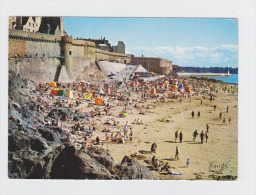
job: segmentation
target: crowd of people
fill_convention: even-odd
[[[45,124],[58,126],[66,130],[70,137],[74,142],[78,142],[82,146],[91,147],[110,143],[125,144],[133,141],[134,132],[133,131],[133,126],[143,124],[143,120],[136,117],[130,124],[127,120],[123,125],[117,119],[121,117],[125,118],[133,107],[137,112],[137,114],[144,115],[146,111],[152,109],[148,103],[154,103],[159,102],[163,103],[174,100],[181,102],[187,99],[191,103],[193,95],[201,98],[201,106],[205,100],[215,101],[213,94],[218,92],[217,86],[209,85],[204,82],[200,82],[191,79],[189,83],[193,92],[178,88],[173,91],[170,90],[171,86],[177,86],[183,80],[176,77],[166,77],[148,83],[144,82],[139,83],[137,80],[135,85],[131,85],[132,81],[125,83],[121,83],[116,81],[101,83],[78,82],[68,83],[57,83],[57,88],[65,89],[73,91],[74,95],[74,99],[50,95],[51,87],[46,83],[40,83],[36,90],[39,94],[36,100],[31,100],[31,109],[36,109],[45,115]],[[209,138],[209,124],[206,124],[206,130],[201,130],[201,134],[196,129],[192,134],[192,139],[194,143],[199,135],[200,138],[200,144],[207,143]],[[154,155],[152,158],[152,166],[160,170],[164,170],[168,171],[170,167],[169,163],[162,164]],[[48,116],[50,109],[60,109],[62,108],[68,109],[71,114],[61,114],[54,118]],[[176,130],[174,141],[182,144],[184,137],[182,130]],[[154,142],[151,146],[151,153],[157,153],[157,144]],[[98,97],[102,98],[103,102],[101,105],[94,104],[94,99]],[[180,154],[177,146],[174,160],[180,160]],[[225,118],[222,119],[223,112],[220,112],[219,117],[222,121],[222,125],[226,124]],[[200,121],[201,113],[198,109],[196,118]],[[191,109],[191,115],[194,120],[195,112]],[[95,92],[102,87],[104,93]],[[191,159],[187,158],[186,165],[188,167]],[[225,115],[228,115],[229,107],[227,106]],[[91,98],[85,98],[85,96],[91,93]],[[215,112],[218,105],[213,106]],[[110,89],[111,93],[107,94],[106,91]],[[228,121],[231,125],[231,116]]]

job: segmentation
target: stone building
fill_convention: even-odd
[[[64,36],[64,24],[63,17],[43,17],[41,21],[41,24],[39,30],[40,33],[50,34],[60,36]]]
[[[22,17],[18,16],[16,17],[9,17],[9,29],[15,29],[30,32],[38,32],[41,22],[42,17]]]
[[[146,70],[150,72],[154,72],[159,74],[163,74],[166,75],[171,73],[172,71],[172,61],[170,61],[166,59],[159,58],[153,57],[144,57],[142,54],[142,57],[136,57],[132,56],[131,59],[131,63],[137,65],[141,64]]]
[[[118,45],[117,46],[113,46],[113,52],[120,53],[126,54],[125,53],[125,45],[123,41],[118,41]]]
[[[63,17],[22,17],[18,16],[16,17],[9,17],[9,29],[13,29],[20,30],[28,32],[39,33],[51,34],[53,35],[64,36],[64,26]]]

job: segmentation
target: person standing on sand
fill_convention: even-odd
[[[152,153],[156,153],[156,149],[157,147],[156,143],[153,143],[151,146],[151,151]]]
[[[176,143],[179,133],[178,135],[178,131],[176,131],[175,134],[175,141]]]
[[[208,132],[206,132],[205,135],[206,140],[205,142],[206,144],[208,139],[209,135],[208,137]]]
[[[194,112],[193,110],[191,114],[192,118],[194,118]]]
[[[222,113],[220,112],[219,117],[221,120],[222,116]]]
[[[226,111],[228,114],[229,107],[230,106],[227,106]]]
[[[123,129],[124,136],[125,135],[127,135],[128,129],[128,121],[127,121]]]
[[[222,124],[226,124],[225,118],[223,118]]]
[[[183,138],[183,134],[182,131],[180,131],[179,136],[180,143],[182,143]]]
[[[209,133],[209,126],[210,125],[206,124],[206,132]]]
[[[231,117],[229,117],[228,122],[229,120],[229,126],[231,123]]]
[[[200,118],[200,111],[198,111],[197,116],[197,118]]]
[[[202,131],[200,135],[201,140],[201,144],[203,144],[204,136],[205,136],[203,130]]]
[[[179,158],[179,154],[178,147],[176,146],[175,159],[176,160],[181,160]]]
[[[217,106],[215,104],[214,107],[214,111],[215,111]]]
[[[198,135],[198,133],[196,129],[193,133],[193,140],[195,143],[196,138]]]

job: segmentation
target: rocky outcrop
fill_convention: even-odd
[[[28,80],[20,78],[13,73],[9,74],[9,94],[8,143],[8,172],[9,178],[16,179],[90,179],[156,179],[149,169],[148,169],[129,157],[124,157],[121,164],[116,163],[110,155],[106,151],[99,147],[87,148],[83,147],[79,151],[69,137],[69,133],[58,127],[46,123],[47,119],[51,110],[45,109],[43,113],[36,108],[39,103],[30,97],[36,97],[41,95],[36,90],[36,84]],[[51,113],[54,117],[54,112]]]

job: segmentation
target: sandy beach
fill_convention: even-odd
[[[129,156],[132,155],[137,161],[146,166],[156,175],[158,179],[193,180],[219,180],[236,179],[237,175],[238,159],[238,104],[237,93],[232,94],[227,91],[233,85],[229,84],[212,83],[209,81],[200,81],[219,90],[215,95],[214,100],[210,101],[210,96],[200,94],[196,95],[192,95],[191,99],[187,97],[172,99],[166,98],[165,102],[160,102],[152,99],[136,102],[137,106],[149,106],[149,109],[143,109],[144,114],[140,114],[140,110],[134,107],[134,103],[127,106],[128,117],[124,118],[117,118],[118,114],[125,106],[116,106],[110,109],[111,116],[102,115],[101,117],[95,117],[96,129],[91,139],[95,139],[98,135],[103,144],[95,147],[104,147],[117,163],[120,163],[125,155]],[[132,141],[125,141],[125,144],[119,143],[115,143],[105,140],[106,133],[101,131],[105,128],[111,131],[106,134],[123,132],[123,128],[126,122],[133,131]],[[182,175],[172,175],[165,171],[159,171],[152,168],[151,160],[154,155],[164,166],[168,161],[169,169],[176,173],[180,173]],[[194,143],[192,134],[196,129],[200,135],[202,129],[206,133],[206,124],[209,124],[208,143],[205,139],[202,145],[199,134]],[[179,144],[179,138],[175,141],[175,131],[183,132],[183,141]],[[118,123],[118,127],[114,127],[110,125],[102,125],[107,121],[112,123],[115,119]],[[141,92],[132,92],[131,97],[140,100]],[[156,153],[150,153],[152,143],[157,143]],[[77,131],[73,138],[82,142],[82,138]],[[88,111],[88,103],[86,102],[78,107]],[[174,159],[177,145],[179,152],[179,160]],[[134,120],[139,118],[140,124],[133,124]],[[190,165],[186,167],[186,160],[190,158]],[[194,118],[190,115],[192,111],[196,112]],[[91,125],[91,122],[84,122],[85,126]],[[108,97],[103,98],[107,104]],[[196,117],[199,110],[200,112],[200,117]],[[65,127],[71,125],[63,123]],[[230,116],[231,120],[230,125],[228,120]],[[222,118],[226,119],[224,125]],[[225,85],[226,91],[222,91]],[[214,105],[216,105],[216,109],[214,112]],[[222,113],[222,117],[220,120],[220,113]],[[167,90],[165,94],[170,93]]]

